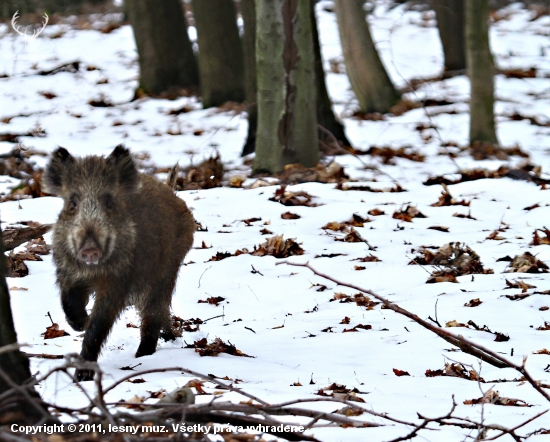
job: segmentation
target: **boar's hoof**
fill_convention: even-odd
[[[93,370],[77,369],[75,373],[75,378],[77,382],[80,382],[93,380],[95,372]]]
[[[87,248],[85,249],[81,249],[78,254],[78,259],[88,265],[97,265],[102,255],[101,252],[98,248]]]
[[[135,355],[136,358],[153,354],[156,350],[156,342],[141,342]]]

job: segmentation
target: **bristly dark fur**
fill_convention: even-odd
[[[95,156],[74,159],[65,148],[56,149],[43,175],[43,183],[47,191],[63,198],[64,206],[55,225],[53,250],[58,284],[60,288],[62,305],[69,323],[77,331],[86,330],[81,353],[84,359],[95,362],[115,320],[126,306],[133,305],[138,309],[141,317],[141,341],[135,357],[153,354],[162,328],[168,338],[172,337],[170,321],[170,304],[179,268],[192,243],[195,226],[193,217],[184,202],[173,194],[172,189],[151,177],[139,173],[128,149],[120,144],[107,158]],[[79,370],[76,378],[80,380],[92,379],[93,373],[87,370]],[[95,294],[95,303],[90,316],[85,309],[91,294]]]

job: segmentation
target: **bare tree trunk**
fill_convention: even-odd
[[[489,0],[466,0],[466,47],[468,71],[470,82],[471,95],[470,100],[470,146],[477,142],[477,146],[483,145],[487,146],[475,154],[476,158],[483,158],[487,156],[487,151],[492,149],[492,145],[498,145],[495,129],[494,114],[494,81],[495,67],[489,45]]]
[[[460,71],[466,69],[466,57],[464,31],[465,22],[464,18],[465,14],[465,4],[464,0],[433,0],[437,20],[437,24],[444,54],[444,67],[445,71]]]
[[[42,405],[37,393],[34,389],[27,390],[27,397],[19,391],[13,389],[14,385],[19,386],[24,385],[31,377],[29,361],[18,349],[0,354],[0,395],[11,390],[10,394],[0,400],[0,425],[6,425],[14,423],[37,422],[46,415],[45,409]],[[10,302],[10,296],[5,277],[6,273],[6,258],[4,254],[4,243],[0,231],[0,347],[16,343],[17,337],[14,326]],[[34,404],[29,403],[29,398]]]
[[[187,31],[187,26],[180,0],[164,0],[160,2],[154,2],[147,0],[126,0],[125,8],[132,26],[139,56],[140,74],[140,84],[137,95],[141,92],[148,94],[159,94],[174,88],[182,88],[198,86],[198,71],[195,57]]]
[[[317,100],[317,117],[319,125],[331,133],[340,146],[352,146],[345,134],[344,126],[336,117],[332,109],[332,104],[327,91],[319,38],[317,22],[315,11],[316,0],[310,0],[310,13],[314,53],[315,73],[315,80]],[[334,140],[323,131],[319,131],[319,139],[326,145],[331,146]]]
[[[257,124],[257,82],[256,59],[256,21],[255,0],[241,0],[241,10],[244,26],[244,32],[242,37],[244,57],[245,79],[245,98],[247,103],[248,123],[248,132],[246,141],[242,151],[242,157],[255,151]]]
[[[361,112],[368,113],[376,112],[385,113],[397,102],[400,96],[391,81],[380,59],[373,41],[371,35],[365,12],[363,8],[364,0],[334,0],[335,8],[337,16],[340,38],[343,50],[347,73],[353,90],[359,102]]]
[[[254,167],[255,172],[280,172],[286,164],[300,163],[309,168],[318,162],[318,145],[313,44],[310,14],[310,0],[257,0],[257,43],[256,41],[258,80],[258,126]]]
[[[203,108],[218,106],[227,101],[243,102],[245,97],[244,86],[244,72],[243,49],[241,45],[233,0],[193,0],[192,4],[194,17],[197,30],[197,36],[199,48],[199,67]]]

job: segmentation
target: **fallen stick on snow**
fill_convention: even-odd
[[[550,402],[550,396],[536,380],[531,377],[525,367],[526,358],[524,358],[522,365],[517,364],[484,347],[469,340],[460,335],[455,335],[444,329],[436,326],[422,319],[415,314],[403,308],[370,290],[360,287],[356,285],[341,281],[315,270],[308,262],[304,264],[283,261],[276,264],[277,265],[285,264],[292,266],[305,267],[309,269],[316,275],[331,281],[339,285],[348,287],[368,294],[380,301],[388,308],[411,319],[425,328],[433,332],[443,339],[459,348],[464,352],[476,357],[498,368],[513,368],[522,374],[526,381],[530,383],[546,400]]]

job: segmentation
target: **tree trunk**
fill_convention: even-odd
[[[471,95],[470,100],[470,145],[480,144],[488,146],[476,157],[482,158],[488,156],[482,152],[487,149],[492,149],[492,145],[498,145],[495,129],[494,114],[494,78],[495,68],[489,45],[489,0],[466,0],[466,45],[467,61]]]
[[[197,36],[199,48],[199,67],[203,107],[206,108],[220,105],[227,101],[243,102],[245,97],[244,86],[244,66],[243,53],[237,24],[235,7],[232,0],[193,0],[192,4],[194,17],[197,30]]]
[[[187,26],[180,0],[164,0],[160,2],[154,2],[147,0],[126,0],[125,7],[130,22],[132,26],[139,57],[140,73],[140,83],[137,95],[141,92],[156,95],[177,88],[198,87],[198,71],[195,57],[187,31]]]
[[[332,104],[327,91],[319,38],[317,22],[315,11],[316,0],[310,0],[310,12],[314,54],[315,81],[317,100],[317,114],[318,124],[332,134],[334,138],[331,137],[324,131],[319,131],[319,139],[325,145],[330,147],[334,143],[334,139],[337,141],[340,146],[352,146],[346,136],[343,124],[337,119],[332,110]],[[336,149],[336,146],[331,147]]]
[[[369,27],[363,8],[364,0],[334,0],[340,37],[347,73],[353,90],[359,102],[361,112],[368,113],[376,112],[385,113],[397,102],[400,96],[391,81],[380,59],[370,33]]]
[[[293,163],[300,163],[309,168],[318,163],[318,145],[313,44],[310,14],[310,0],[257,0],[257,37],[256,48],[257,52],[258,88],[258,125],[254,171],[272,173],[282,171],[285,165]]]
[[[257,124],[257,82],[256,59],[256,21],[255,0],[241,0],[241,10],[244,26],[244,32],[242,38],[244,58],[245,78],[245,99],[247,103],[248,123],[248,132],[246,141],[241,154],[243,157],[255,151]]]
[[[466,69],[466,57],[464,35],[465,19],[464,21],[465,9],[464,0],[433,0],[437,21],[437,25],[443,49],[444,57],[444,67],[445,71],[460,71]]]
[[[47,414],[34,388],[28,388],[26,397],[21,391],[13,390],[14,385],[19,386],[24,385],[31,377],[29,362],[25,355],[18,350],[0,353],[0,395],[10,390],[13,392],[0,400],[0,425],[6,425],[14,423],[25,423],[38,422],[42,418],[46,421],[53,421]],[[0,231],[0,348],[17,342],[17,337],[14,326],[10,302],[10,296],[5,277],[6,273],[6,258],[4,254],[4,243]]]

